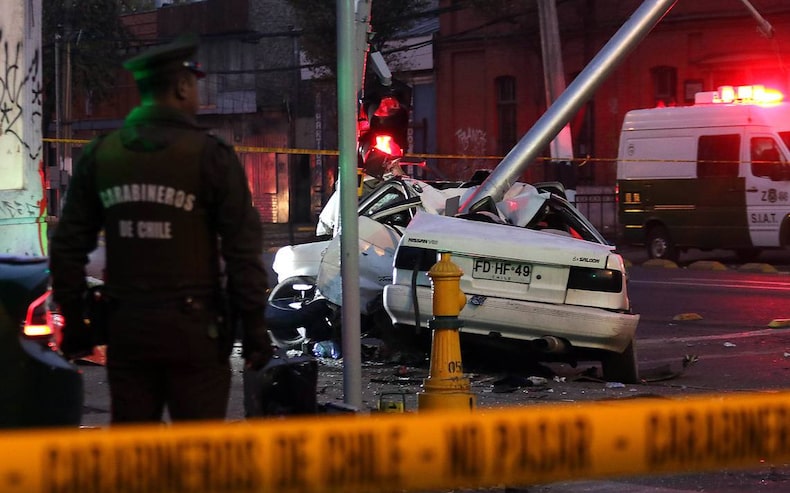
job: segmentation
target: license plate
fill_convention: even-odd
[[[473,263],[473,268],[472,277],[476,279],[484,279],[528,284],[531,280],[531,264],[497,260],[479,259],[475,259]]]

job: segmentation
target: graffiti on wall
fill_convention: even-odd
[[[11,218],[24,217],[37,216],[40,208],[40,203],[28,203],[17,201],[2,200],[0,203],[0,216],[10,217]]]
[[[459,154],[471,156],[482,156],[486,155],[487,145],[487,131],[477,128],[468,127],[456,130],[455,134],[456,138],[456,149]],[[479,159],[468,160],[463,163],[460,171],[463,175],[468,175],[475,169],[486,166],[486,160]]]
[[[40,23],[41,15],[41,0],[1,0],[0,5],[0,224],[2,232],[0,236],[0,252],[18,255],[41,255],[46,253],[47,225],[46,176],[43,160],[42,126],[43,82]]]
[[[40,67],[39,50],[34,50],[31,59],[26,68],[22,66],[23,53],[24,47],[21,41],[15,43],[4,35],[4,30],[0,27],[0,48],[3,52],[4,63],[0,67],[0,136],[11,136],[14,140],[14,144],[6,144],[6,152],[10,153],[15,145],[20,146],[24,149],[29,159],[36,161],[40,159],[42,148],[41,142],[32,142],[28,139],[33,136],[24,135],[22,128],[26,117],[31,128],[37,128],[41,123],[42,93]]]

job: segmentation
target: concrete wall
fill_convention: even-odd
[[[42,107],[41,32],[41,0],[4,0],[0,5],[0,107],[3,111],[0,115],[0,253],[23,255],[40,255],[46,253],[46,204],[42,163],[41,118]]]

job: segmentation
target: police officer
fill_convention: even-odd
[[[224,285],[234,317],[242,324],[244,364],[256,369],[264,366],[272,356],[271,342],[263,320],[267,281],[262,261],[262,229],[242,167],[232,148],[197,125],[195,118],[199,106],[198,79],[204,76],[194,58],[198,45],[196,36],[186,36],[125,61],[124,65],[136,79],[142,103],[128,114],[121,129],[90,142],[76,165],[62,214],[49,247],[54,300],[60,304],[66,322],[61,349],[71,359],[91,352],[95,341],[84,322],[86,286],[85,266],[102,229],[106,240],[107,371],[111,400],[111,422],[160,421],[166,407],[172,420],[224,418],[226,412],[231,380],[229,357],[233,339],[221,294]]]

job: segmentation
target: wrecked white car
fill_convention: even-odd
[[[453,261],[465,272],[460,283],[468,302],[459,315],[463,332],[505,339],[526,341],[549,359],[601,361],[605,379],[632,382],[638,380],[634,339],[638,316],[631,313],[626,287],[626,273],[622,259],[591,224],[552,186],[515,183],[499,203],[484,200],[459,217],[444,216],[446,204],[464,200],[473,189],[456,186],[441,190],[409,177],[386,181],[360,204],[359,212],[360,276],[360,305],[364,316],[386,315],[386,320],[401,331],[427,326],[432,314],[430,281],[426,274],[441,252],[451,252]],[[271,293],[267,314],[275,339],[282,344],[296,344],[308,334],[311,338],[331,335],[326,330],[342,299],[339,235],[331,240],[285,247],[277,253],[273,267],[280,282]]]
[[[451,260],[464,272],[459,285],[468,301],[459,314],[462,333],[476,334],[501,339],[527,341],[538,354],[543,353],[547,359],[601,361],[604,379],[635,384],[638,378],[634,338],[639,316],[631,313],[626,288],[626,273],[622,257],[613,252],[613,247],[596,240],[596,231],[556,197],[547,197],[544,206],[554,210],[549,214],[564,214],[577,224],[562,227],[556,224],[540,229],[516,228],[499,224],[425,214],[418,214],[405,232],[395,257],[393,282],[384,288],[384,306],[396,327],[427,327],[432,315],[432,291],[427,272],[438,259],[439,252],[451,252]]]
[[[340,237],[338,233],[336,202],[330,199],[322,212],[316,235],[336,235],[327,240],[282,247],[276,253],[272,267],[278,277],[278,283],[270,293],[266,313],[267,322],[275,342],[281,346],[292,346],[300,344],[308,331],[313,340],[331,336],[338,316],[336,308],[342,304],[342,286],[340,276]],[[459,196],[468,190],[463,184],[451,182],[428,183],[405,176],[401,176],[383,181],[361,200],[359,205],[360,291],[361,314],[365,317],[386,317],[381,300],[383,288],[392,281],[392,266],[396,248],[405,229],[418,210],[433,214],[443,214],[448,199]]]

